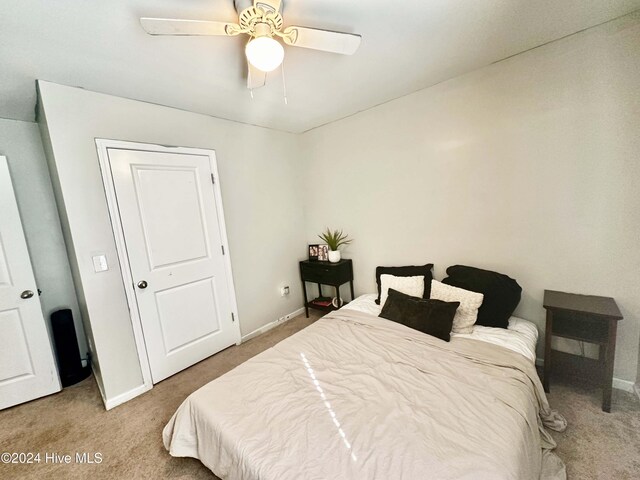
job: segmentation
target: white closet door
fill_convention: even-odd
[[[62,390],[47,329],[41,308],[31,264],[6,159],[0,155],[0,409],[5,408]]]
[[[237,342],[239,337],[239,329],[233,317],[230,287],[223,251],[223,242],[212,182],[212,170],[209,156],[108,148],[107,152],[112,174],[123,233],[153,381],[155,383]]]

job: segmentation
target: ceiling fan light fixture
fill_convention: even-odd
[[[274,70],[282,64],[284,57],[284,48],[280,43],[271,37],[267,36],[261,36],[251,40],[245,47],[245,53],[248,60],[254,67],[264,72],[270,72]]]

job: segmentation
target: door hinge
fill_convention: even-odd
[[[211,175],[211,180],[214,185],[215,183],[215,177],[213,173]]]
[[[231,314],[232,318],[232,322],[235,322],[235,317],[233,311]]]
[[[224,245],[221,245],[222,255],[225,255],[225,252]]]

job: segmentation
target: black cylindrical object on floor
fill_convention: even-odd
[[[71,309],[63,309],[51,313],[51,322],[58,367],[62,386],[65,387],[72,385],[88,377],[90,373],[90,366],[83,367],[78,345]]]

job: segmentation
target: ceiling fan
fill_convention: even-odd
[[[282,0],[252,0],[233,0],[239,15],[238,23],[211,21],[155,18],[141,18],[140,22],[144,30],[151,35],[200,36],[236,36],[244,33],[251,37],[245,48],[249,68],[247,88],[254,89],[265,85],[267,72],[275,70],[284,60],[284,47],[273,37],[278,37],[287,45],[347,55],[351,55],[358,49],[361,39],[360,35],[296,26],[283,27]]]

